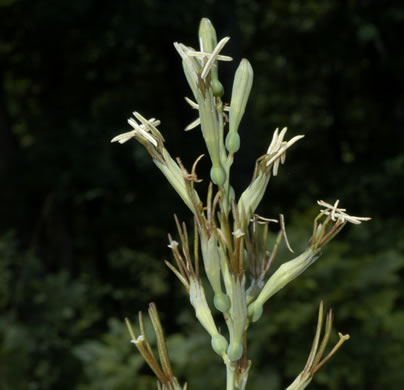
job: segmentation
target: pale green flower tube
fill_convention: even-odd
[[[269,178],[264,172],[260,172],[253,182],[250,184],[240,197],[238,204],[238,212],[240,216],[240,219],[245,226],[247,226],[252,215],[255,211],[262,199],[264,195],[269,182]]]
[[[254,323],[261,317],[263,309],[263,304],[271,297],[302,273],[321,256],[321,251],[317,249],[313,249],[309,247],[299,256],[281,265],[269,279],[254,302],[249,305],[249,315],[252,319]]]
[[[201,127],[203,135],[209,154],[212,164],[211,173],[211,179],[216,185],[221,186],[223,185],[226,179],[226,173],[222,166],[220,156],[220,144],[219,136],[220,132],[218,126],[217,115],[213,99],[212,92],[208,90],[205,97],[202,101],[198,101],[199,106]]]
[[[217,240],[214,234],[212,234],[208,240],[204,234],[201,238],[202,246],[201,246],[204,264],[205,271],[209,281],[215,294],[214,299],[214,303],[216,308],[221,312],[225,312],[229,309],[230,305],[230,301],[228,296],[223,293],[221,283],[221,272],[220,259],[218,251]]]
[[[189,291],[190,297],[190,301],[195,310],[195,313],[197,318],[201,324],[210,335],[211,337],[211,343],[212,347],[217,354],[221,356],[227,351],[228,343],[224,336],[219,333],[216,326],[211,312],[206,299],[204,290],[200,280],[191,277],[190,282],[190,287]]]
[[[232,320],[232,329],[230,333],[230,343],[226,353],[231,361],[236,361],[240,359],[243,353],[243,346],[242,339],[245,329],[247,321],[247,309],[245,291],[244,286],[246,282],[242,281],[237,277],[232,277],[232,295],[230,312]]]
[[[234,153],[238,151],[240,145],[240,141],[238,133],[238,128],[245,111],[252,85],[253,79],[253,70],[250,63],[247,59],[242,59],[236,72],[233,84],[232,94],[230,106],[229,121],[229,132],[226,138],[226,147],[229,152]]]

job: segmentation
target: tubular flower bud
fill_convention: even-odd
[[[211,312],[206,299],[204,290],[200,280],[193,278],[190,279],[189,289],[190,301],[195,310],[195,313],[197,318],[201,324],[210,335],[211,337],[211,344],[214,351],[220,355],[223,354],[227,346],[227,342],[223,336],[219,334],[217,329]]]
[[[228,356],[231,361],[236,361],[240,359],[243,353],[243,348],[242,339],[245,329],[247,321],[247,311],[245,291],[244,286],[246,281],[242,281],[238,278],[232,277],[232,302],[230,312],[232,320],[232,328],[230,332],[230,343],[227,352]]]
[[[251,89],[253,80],[253,70],[250,63],[247,59],[242,59],[238,68],[236,72],[233,84],[232,94],[230,106],[229,121],[229,133],[237,132],[240,122],[244,114],[247,103]]]
[[[208,305],[206,299],[204,290],[200,281],[194,278],[190,278],[190,292],[189,290],[190,297],[190,301],[195,310],[196,316],[201,324],[212,337],[218,333],[215,323]]]
[[[238,212],[240,216],[240,220],[244,223],[246,227],[251,217],[255,211],[262,199],[265,193],[269,180],[268,176],[266,176],[262,171],[258,175],[241,195],[238,204]]]
[[[220,186],[225,182],[226,176],[223,168],[221,164],[220,152],[219,125],[216,114],[212,109],[214,106],[213,95],[209,92],[204,100],[199,103],[200,120],[202,132],[212,164],[211,177],[212,181],[217,185]]]
[[[228,310],[230,306],[230,302],[228,297],[222,291],[221,283],[220,264],[220,259],[217,244],[217,239],[213,233],[207,241],[206,237],[202,241],[202,252],[204,264],[206,273],[209,281],[215,294],[214,301],[215,306],[219,311],[224,312]]]
[[[267,300],[302,273],[321,256],[320,250],[313,250],[312,248],[308,248],[299,256],[281,265],[269,279],[255,301],[249,306],[249,314],[253,321],[255,321],[259,319],[262,306]]]
[[[201,51],[208,53],[212,53],[215,48],[217,44],[217,36],[214,27],[211,22],[208,18],[202,18],[199,28],[199,39]]]

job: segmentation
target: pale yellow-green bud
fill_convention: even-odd
[[[229,132],[226,137],[225,143],[226,147],[226,149],[231,153],[235,153],[239,150],[240,146],[240,137],[238,133],[236,132]]]
[[[213,25],[209,19],[207,18],[202,18],[199,28],[199,38],[200,42],[201,50],[208,53],[212,53],[217,44],[217,37],[216,32]]]
[[[224,336],[219,334],[217,334],[211,338],[211,345],[213,349],[218,355],[222,356],[226,351],[228,347],[228,343]]]
[[[251,319],[252,322],[254,322],[258,321],[261,317],[263,313],[263,305],[259,302],[253,302],[248,308],[248,314]]]
[[[248,60],[243,58],[236,72],[233,84],[232,94],[230,106],[229,121],[229,133],[237,132],[241,120],[244,114],[249,95],[251,90],[253,79],[253,70]]]
[[[243,347],[241,343],[237,341],[232,341],[234,342],[231,342],[227,350],[227,354],[230,360],[234,362],[234,361],[238,361],[242,356],[243,352]]]
[[[214,97],[222,97],[224,94],[224,88],[220,81],[216,78],[217,79],[212,79],[211,85]]]
[[[213,166],[211,169],[210,174],[212,182],[221,187],[225,182],[226,178],[226,174],[222,166],[218,165],[220,166]]]
[[[221,312],[226,312],[230,307],[230,300],[228,296],[226,294],[222,293],[217,293],[219,294],[215,294],[214,299],[214,304],[217,310],[218,310]]]

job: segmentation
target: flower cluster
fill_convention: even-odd
[[[251,182],[238,198],[230,184],[230,174],[235,154],[240,148],[239,127],[245,111],[253,82],[253,70],[248,60],[242,59],[235,73],[230,103],[223,102],[224,88],[219,79],[218,62],[233,60],[229,56],[221,54],[229,38],[225,37],[218,42],[214,28],[208,19],[202,19],[199,30],[200,51],[178,42],[174,45],[181,58],[185,75],[195,101],[185,98],[191,108],[197,110],[199,115],[185,130],[189,130],[200,125],[211,164],[210,175],[211,179],[205,203],[194,186],[201,181],[196,174],[197,163],[202,157],[197,158],[190,173],[184,166],[179,158],[173,159],[164,146],[164,139],[157,127],[161,122],[153,118],[147,120],[137,112],[127,121],[134,129],[117,136],[111,141],[123,143],[134,137],[146,148],[155,163],[194,215],[194,227],[191,239],[186,225],[175,217],[178,233],[178,241],[169,236],[169,245],[174,261],[166,263],[184,286],[197,319],[210,336],[212,349],[222,358],[227,370],[227,390],[245,390],[251,363],[247,358],[247,332],[250,326],[261,318],[265,303],[279,291],[300,275],[321,256],[322,248],[332,240],[347,223],[358,224],[370,218],[350,216],[336,201],[333,206],[323,201],[317,202],[322,208],[314,221],[313,232],[307,247],[302,253],[283,263],[268,278],[268,273],[282,240],[293,253],[287,238],[283,214],[278,219],[259,217],[256,212],[272,176],[277,176],[281,165],[285,163],[286,153],[303,135],[294,136],[289,140],[285,140],[287,128],[275,130],[266,153],[257,159]],[[143,330],[140,336],[136,338],[129,324],[132,340],[158,378],[162,389],[181,389],[172,372],[155,306],[149,312],[158,340],[160,364],[154,356]],[[312,350],[305,368],[288,390],[304,389],[310,382],[314,374],[328,359],[330,355],[321,360],[331,332],[332,314],[327,315],[325,336],[319,347],[319,340],[323,318],[323,305],[320,304],[319,322]],[[271,250],[266,247],[269,223],[279,224],[279,231]],[[221,331],[212,312],[212,304],[222,315],[228,331]],[[213,302],[209,302],[204,287],[202,269],[213,292]],[[339,346],[348,336],[341,336]],[[141,315],[140,324],[143,329]]]

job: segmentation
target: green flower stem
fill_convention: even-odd
[[[216,98],[216,110],[218,122],[218,140],[219,152],[221,160],[221,163],[224,164],[226,160],[226,154],[224,142],[224,124],[223,120],[224,108],[223,104],[220,98]]]
[[[227,216],[228,216],[231,209],[232,195],[231,197],[230,175],[230,169],[233,163],[234,157],[234,153],[229,153],[226,160],[224,164],[223,164],[226,175],[226,180],[223,186],[223,190],[222,201],[224,211],[226,215]]]
[[[226,390],[234,390],[236,389],[235,384],[236,386],[236,365],[229,361],[226,364]]]

